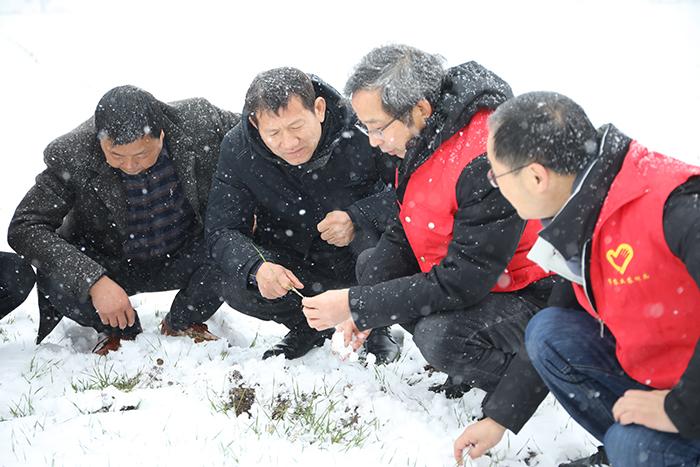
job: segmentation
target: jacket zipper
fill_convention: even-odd
[[[589,238],[584,244],[582,254],[582,262],[581,260],[582,269],[583,289],[590,306],[594,313],[600,325],[600,338],[604,338],[604,323],[599,314],[593,305],[593,301],[591,300],[591,296],[588,289],[588,280],[586,272],[586,264],[588,260],[587,255],[587,248],[591,241]]]

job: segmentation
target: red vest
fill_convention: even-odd
[[[465,167],[477,157],[485,153],[488,134],[487,121],[491,111],[483,109],[473,116],[469,124],[440,145],[434,153],[410,176],[400,208],[399,216],[408,240],[422,272],[429,272],[433,266],[438,265],[447,254],[449,244],[453,237],[454,216],[457,210],[456,186],[459,177]],[[528,222],[515,254],[504,273],[500,276],[492,291],[497,292],[508,292],[522,289],[531,283],[549,275],[538,266],[525,257],[536,239],[541,226],[540,221]]]
[[[590,283],[597,310],[593,309],[582,286],[574,285],[578,301],[588,312],[605,323],[616,339],[616,355],[622,367],[628,375],[640,383],[659,389],[668,389],[676,384],[686,369],[700,335],[700,291],[684,265],[668,248],[663,229],[663,215],[664,205],[671,192],[691,176],[700,174],[700,169],[648,150],[636,142],[632,142],[620,171],[613,182],[603,205],[592,236],[590,266]]]

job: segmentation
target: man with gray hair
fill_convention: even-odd
[[[398,174],[397,196],[400,206],[399,220],[390,224],[378,244],[358,272],[359,286],[331,291],[303,301],[309,325],[320,330],[340,324],[349,342],[353,334],[361,342],[367,329],[398,323],[411,332],[415,343],[429,363],[449,376],[442,388],[448,396],[459,396],[471,387],[482,388],[490,394],[484,405],[485,429],[491,437],[501,435],[506,427],[517,432],[529,417],[531,404],[536,408],[541,399],[526,392],[529,380],[539,378],[521,352],[525,327],[531,316],[545,304],[553,283],[549,275],[525,257],[540,225],[524,222],[486,177],[489,167],[486,157],[487,117],[512,94],[509,86],[498,76],[473,61],[445,70],[442,58],[401,44],[377,48],[360,60],[345,88],[371,145],[402,159]],[[479,446],[475,446],[474,455],[479,456]]]

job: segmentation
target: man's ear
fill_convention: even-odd
[[[532,163],[525,168],[533,185],[536,192],[541,193],[547,190],[551,183],[551,172],[542,165],[538,163]]]
[[[428,100],[423,98],[424,99],[419,100],[415,107],[416,107],[420,117],[426,119],[431,116],[433,111],[432,106]]]
[[[413,106],[410,112],[411,119],[409,125],[413,127],[417,132],[421,131],[426,125],[426,120],[431,116],[433,111],[432,106],[426,99],[420,99],[418,103]]]
[[[259,130],[256,120],[254,119],[252,115],[248,117],[248,119],[251,125],[258,130]]]
[[[317,97],[314,103],[314,112],[318,120],[323,123],[325,119],[326,103],[325,99],[322,97]]]
[[[427,99],[420,99],[414,107],[414,117],[419,117],[423,121],[424,121],[433,114],[433,107]]]

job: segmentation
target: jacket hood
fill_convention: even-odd
[[[406,155],[400,169],[399,176],[400,183],[418,167],[429,158],[440,145],[465,126],[478,111],[484,109],[490,109],[494,110],[502,103],[513,96],[510,86],[494,73],[475,62],[471,61],[451,68],[447,72],[443,82],[440,94],[433,106],[433,113],[426,122],[426,126],[417,137],[410,141],[408,145]]]

